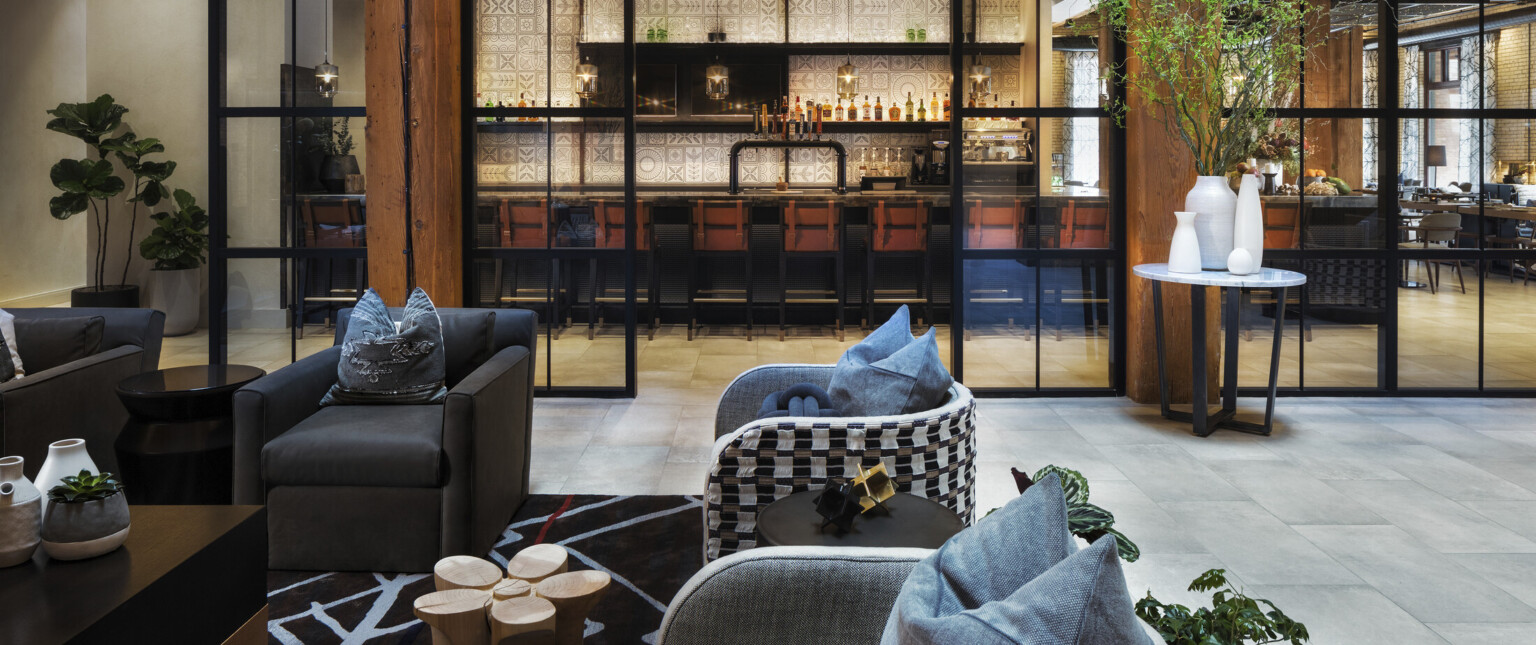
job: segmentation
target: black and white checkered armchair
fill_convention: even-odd
[[[813,383],[827,389],[832,377],[833,365],[780,364],[759,366],[740,374],[724,392],[716,414],[716,437],[708,477],[705,504],[705,562],[757,546],[756,516],[767,504],[797,492],[822,488],[830,481],[855,478],[859,465],[867,469],[883,461],[898,490],[943,503],[969,524],[974,520],[975,444],[975,401],[970,391],[958,382],[952,385],[946,403],[933,410],[913,414],[879,417],[755,418],[765,396],[798,383]]]

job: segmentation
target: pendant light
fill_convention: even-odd
[[[714,63],[705,69],[706,88],[705,92],[707,97],[713,100],[723,100],[729,95],[729,69],[722,64],[717,56]]]
[[[969,69],[970,92],[972,97],[980,97],[991,94],[991,71],[990,66],[980,64],[978,57],[973,57],[973,62]]]
[[[332,98],[339,92],[339,68],[329,61],[330,32],[329,21],[332,7],[328,0],[326,6],[324,25],[325,29],[324,37],[326,42],[324,57],[324,62],[315,68],[315,90],[322,98]]]
[[[857,67],[851,64],[851,57],[845,59],[845,63],[838,68],[836,74],[836,93],[839,98],[852,101],[858,93],[858,83],[859,77]],[[852,29],[851,18],[851,0],[845,4],[845,43],[850,42]]]
[[[590,62],[590,55],[583,55],[581,64],[576,67],[575,75],[577,96],[584,100],[594,98],[599,92],[599,68]],[[580,41],[586,42],[585,1],[583,0],[579,5],[579,17]]]

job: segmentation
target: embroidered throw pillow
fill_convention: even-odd
[[[321,401],[321,405],[423,404],[441,402],[447,392],[445,385],[445,354],[441,321],[434,306],[424,291],[419,288],[411,293],[398,328],[381,298],[370,288],[353,309],[342,345],[341,357],[337,367],[338,381]]]

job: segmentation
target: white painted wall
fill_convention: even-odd
[[[86,0],[6,2],[6,20],[0,23],[0,124],[0,140],[6,143],[6,153],[0,156],[0,176],[6,180],[6,197],[0,204],[0,304],[19,306],[64,298],[56,294],[84,284],[89,261],[86,242],[87,214],[78,215],[67,221],[54,220],[48,212],[48,200],[57,193],[49,179],[49,170],[61,157],[82,158],[86,146],[69,136],[44,129],[49,117],[44,111],[61,103],[87,100],[86,51],[82,44],[86,23]]]

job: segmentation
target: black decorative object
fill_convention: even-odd
[[[1277,173],[1262,173],[1264,178],[1263,195],[1270,196],[1275,194],[1275,185],[1274,181]]]
[[[849,482],[831,483],[814,499],[817,514],[823,517],[825,521],[820,525],[823,530],[828,523],[836,526],[845,533],[851,530],[854,518],[861,514],[860,496]]]

